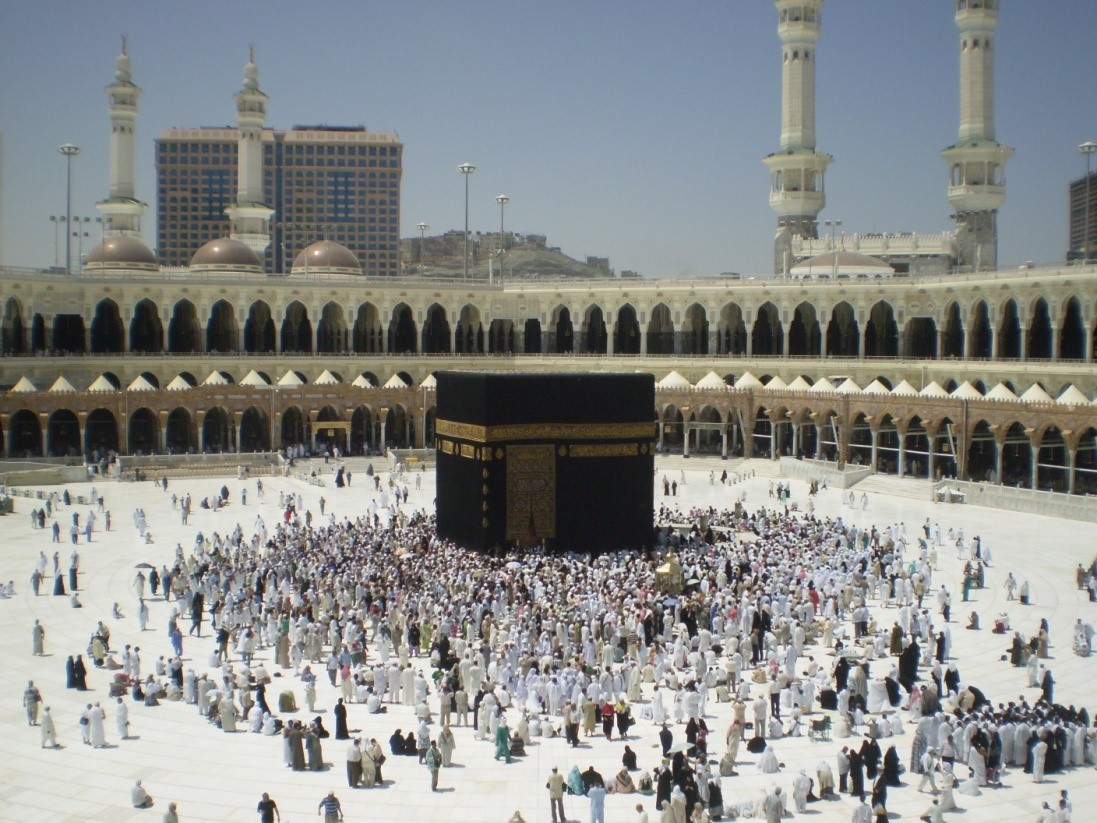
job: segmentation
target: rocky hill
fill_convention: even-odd
[[[570,257],[556,248],[548,247],[543,236],[508,235],[506,239],[507,247],[503,257],[506,280],[601,279],[614,277],[605,258],[597,258],[585,263]],[[401,259],[404,274],[450,279],[462,277],[464,272],[462,260],[463,243],[461,231],[455,231],[439,236],[406,238],[401,241]],[[498,234],[471,236],[469,274],[472,279],[487,280],[490,266],[497,279],[499,275]]]

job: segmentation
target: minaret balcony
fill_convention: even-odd
[[[781,217],[793,216],[816,215],[821,211],[825,204],[825,194],[821,191],[807,191],[781,190],[771,192],[769,199],[770,207]]]
[[[1006,190],[1004,185],[978,184],[963,184],[948,186],[948,199],[951,205],[958,211],[991,211],[1000,208],[1006,198]]]

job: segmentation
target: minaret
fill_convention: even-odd
[[[104,89],[108,95],[111,126],[108,198],[95,204],[104,221],[103,236],[125,236],[139,238],[141,233],[141,218],[148,205],[135,198],[135,125],[137,114],[137,104],[141,89],[132,82],[130,58],[127,53],[126,37],[122,37],[122,49],[116,61],[115,82]]]
[[[771,174],[770,205],[778,215],[778,230],[775,242],[774,272],[783,274],[795,261],[791,260],[791,238],[796,235],[817,238],[817,217],[825,204],[824,173],[833,158],[816,150],[815,121],[815,73],[816,43],[819,37],[823,0],[775,0],[779,20],[778,31],[782,47],[782,115],[780,149],[763,159]]]
[[[265,123],[268,97],[259,88],[257,67],[254,61],[254,46],[249,51],[249,60],[244,69],[243,89],[234,95],[239,135],[238,152],[238,185],[236,203],[225,210],[231,222],[230,237],[245,243],[262,257],[270,242],[270,218],[274,210],[265,205],[263,185],[263,147],[262,134]]]
[[[948,198],[955,211],[954,217],[957,231],[957,265],[975,270],[997,268],[997,211],[1005,199],[1004,166],[1014,150],[996,141],[994,121],[994,33],[998,17],[998,0],[956,0],[955,20],[960,37],[960,117],[958,142],[941,152],[949,168]]]

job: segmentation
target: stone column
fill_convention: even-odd
[[[1075,494],[1076,484],[1076,480],[1075,473],[1077,457],[1077,448],[1068,448],[1068,494]]]
[[[905,432],[899,432],[899,439],[898,462],[898,476],[901,478],[905,476],[905,444],[906,436]]]
[[[800,424],[796,423],[791,423],[792,429],[792,455],[795,459],[799,457],[800,445]]]
[[[608,314],[604,317],[606,332],[606,354],[611,357],[615,352],[615,340],[614,327],[612,315]]]
[[[999,443],[996,437],[995,440],[996,451],[995,462],[995,472],[997,481],[1000,485],[1003,481],[1004,445],[1004,441]]]
[[[689,458],[690,454],[690,430],[688,427],[688,423],[683,415],[683,458]]]
[[[935,480],[935,448],[937,436],[935,432],[931,436],[927,430],[928,440],[928,457],[927,462],[928,478],[931,482]]]
[[[727,459],[728,455],[728,434],[727,427],[725,424],[721,431],[722,441],[721,454],[722,459]]]
[[[783,335],[782,356],[785,358],[789,357],[790,335],[790,324],[785,324],[783,328]]]
[[[647,333],[641,330],[639,333],[640,339],[640,349],[639,354],[644,357],[647,353]]]
[[[825,424],[821,425],[817,422],[815,423],[816,437],[814,460],[821,460],[822,450],[823,431]]]
[[[1038,467],[1039,447],[1038,443],[1030,445],[1031,455],[1031,487],[1034,491],[1038,488],[1037,484],[1038,480]]]
[[[1058,361],[1060,354],[1060,344],[1059,329],[1057,324],[1052,323],[1050,327],[1051,345],[1051,361]]]
[[[661,418],[658,423],[658,428],[657,449],[662,450],[664,443],[664,423]]]
[[[997,359],[998,355],[996,345],[997,331],[995,326],[991,324],[989,327],[989,346],[990,350],[989,355],[991,360]]]
[[[1093,358],[1093,330],[1091,325],[1087,322],[1084,326],[1083,335],[1083,346],[1084,344],[1083,359],[1086,362],[1092,362]]]
[[[878,450],[878,430],[872,429],[870,426],[871,446],[870,458],[872,470],[875,474],[877,470]]]

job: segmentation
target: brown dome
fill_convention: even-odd
[[[256,253],[249,247],[240,241],[230,238],[218,238],[210,241],[203,245],[193,256],[190,262],[192,268],[201,267],[242,269],[240,268],[262,269],[262,264]]]
[[[301,251],[294,260],[291,270],[292,275],[317,272],[348,274],[362,274],[361,265],[356,255],[346,247],[336,242],[328,240],[322,240],[312,244]]]
[[[120,235],[107,238],[88,252],[85,262],[85,268],[113,268],[129,266],[145,267],[150,266],[158,268],[158,262],[153,252],[138,239]]]

